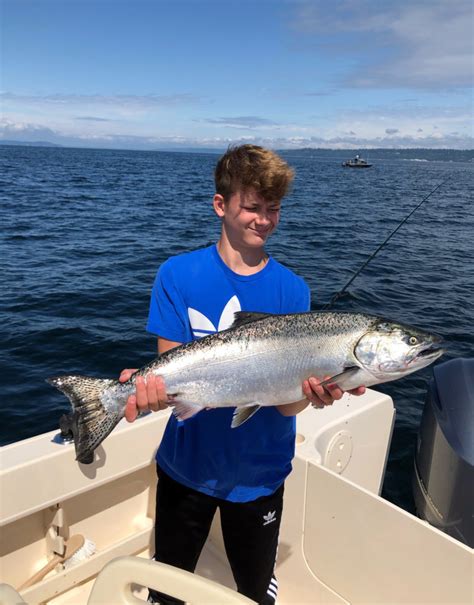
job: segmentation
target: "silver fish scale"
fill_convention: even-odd
[[[341,373],[346,365],[354,365],[353,349],[360,337],[374,322],[374,318],[359,314],[303,313],[290,315],[271,316],[224,331],[169,351],[140,372],[144,374],[150,371],[164,378],[168,394],[175,395],[180,402],[191,403],[201,406],[221,407],[252,404],[272,405],[297,401],[303,397],[302,382],[311,375],[323,376]]]

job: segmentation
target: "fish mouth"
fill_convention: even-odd
[[[445,353],[445,349],[440,346],[435,346],[420,352],[417,357],[429,357],[433,355],[437,355],[437,356],[441,355]]]
[[[442,356],[445,352],[445,348],[443,347],[440,338],[439,342],[432,343],[421,350],[417,352],[412,361],[416,363],[418,361],[429,362],[433,361]]]

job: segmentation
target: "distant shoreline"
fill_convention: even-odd
[[[328,158],[351,158],[357,152],[365,158],[369,157],[374,160],[391,159],[426,161],[435,161],[442,156],[443,161],[456,161],[469,162],[474,161],[474,149],[436,148],[417,147],[401,148],[343,148],[339,149],[315,147],[305,147],[296,149],[278,149],[278,153],[289,157],[297,155],[323,155]],[[221,154],[227,149],[190,147],[176,148],[178,147],[147,149],[140,149],[93,147],[84,147],[68,146],[45,141],[17,141],[0,139],[0,146],[48,148],[67,150],[102,151],[113,152],[131,152],[184,153]],[[445,158],[448,154],[452,158]]]

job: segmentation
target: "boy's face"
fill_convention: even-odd
[[[218,193],[214,197],[214,208],[216,212],[223,220],[223,226],[230,240],[235,244],[247,247],[258,248],[263,246],[268,238],[278,225],[280,213],[281,200],[273,201],[266,200],[254,190],[239,191],[231,195],[226,203]]]

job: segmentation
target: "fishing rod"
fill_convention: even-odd
[[[354,274],[341,290],[340,290],[331,298],[330,302],[323,306],[321,310],[324,311],[330,309],[333,305],[344,293],[350,285],[368,264],[376,255],[391,238],[402,226],[421,206],[425,202],[444,184],[452,177],[450,176],[439,184],[428,194],[420,202],[397,226],[369,257]]]

